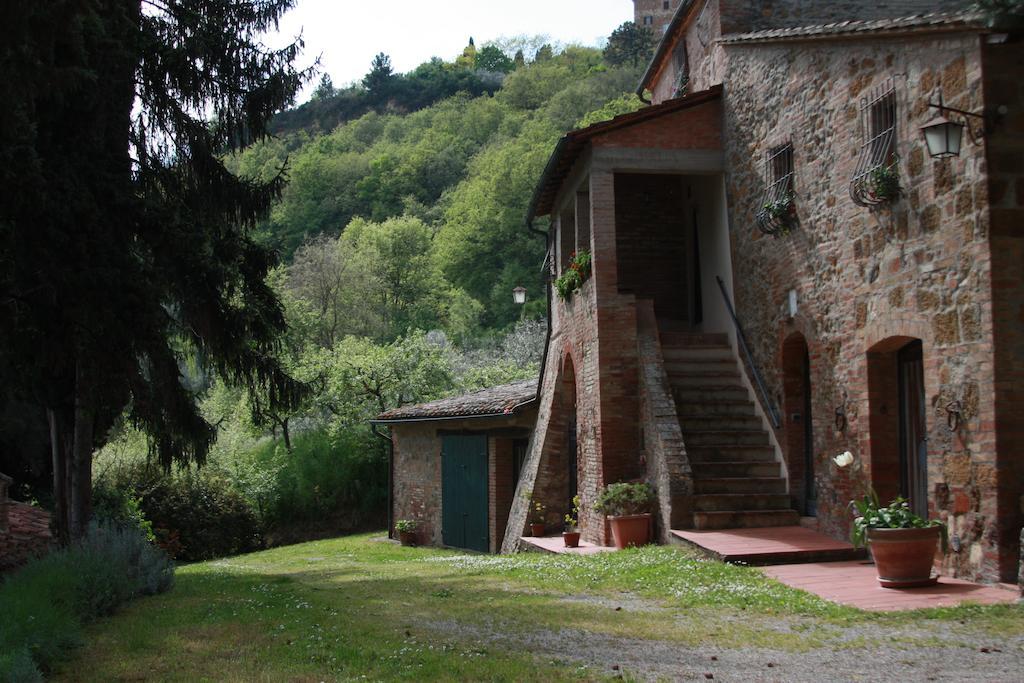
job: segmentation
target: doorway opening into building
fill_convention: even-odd
[[[783,346],[784,396],[786,453],[791,495],[797,499],[797,507],[805,516],[816,516],[818,495],[814,464],[811,369],[809,349],[803,334],[797,333],[788,337]]]

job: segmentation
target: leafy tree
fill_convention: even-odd
[[[211,373],[265,396],[269,405],[283,409],[298,403],[304,392],[273,357],[286,324],[280,303],[265,281],[275,255],[252,240],[253,229],[268,213],[285,180],[282,172],[267,180],[234,176],[225,167],[221,155],[266,137],[269,117],[289,104],[309,74],[292,68],[300,44],[270,52],[257,37],[274,26],[294,0],[178,0],[167,3],[117,0],[69,3],[15,3],[4,12],[0,91],[5,104],[0,119],[0,259],[0,369],[7,383],[45,408],[50,420],[57,524],[62,536],[82,534],[89,519],[93,450],[104,443],[112,423],[127,410],[130,421],[148,432],[152,450],[166,467],[173,461],[203,463],[215,432],[201,414],[181,372],[186,358],[200,358]]]
[[[536,51],[534,61],[537,62],[541,62],[550,61],[554,56],[554,51],[552,45],[548,44],[544,44]]]
[[[479,50],[476,56],[476,68],[482,70],[492,72],[509,73],[515,69],[515,63],[499,48],[491,43]]]
[[[392,68],[390,57],[384,53],[378,53],[374,58],[371,64],[371,69],[363,79],[362,84],[373,103],[380,104],[386,102],[393,90],[397,77]]]
[[[652,57],[655,44],[654,36],[651,30],[640,26],[628,20],[613,31],[604,50],[604,57],[606,62],[614,66],[629,65],[636,67],[648,61]]]
[[[515,54],[514,61],[514,69],[517,70],[526,66],[525,57],[522,49],[518,49]]]

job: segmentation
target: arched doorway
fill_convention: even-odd
[[[567,479],[567,495],[566,500],[571,501],[578,493],[578,448],[576,380],[575,372],[571,357],[566,357],[563,379],[562,394],[566,412],[565,452],[566,456],[565,460]]]
[[[810,357],[807,341],[801,333],[794,333],[783,343],[784,399],[786,422],[787,467],[790,479],[790,490],[797,499],[798,507],[806,516],[817,516],[817,489],[814,466],[813,445],[812,393]]]
[[[927,429],[924,379],[923,346],[921,340],[908,337],[891,337],[873,346],[868,353],[870,456],[872,486],[884,503],[898,496],[909,499],[915,513],[927,517],[928,503],[927,455]]]

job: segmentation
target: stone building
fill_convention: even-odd
[[[589,251],[592,272],[579,290],[562,299],[552,290],[551,330],[535,404],[536,421],[520,467],[501,549],[517,550],[532,498],[546,504],[553,526],[579,493],[581,532],[590,543],[609,542],[607,523],[592,507],[600,489],[613,481],[645,479],[658,491],[657,535],[666,542],[675,530],[804,524],[841,539],[849,530],[848,501],[873,487],[883,499],[904,494],[918,511],[949,522],[952,550],[943,558],[947,574],[983,580],[1016,580],[1024,493],[1024,95],[1021,33],[990,28],[986,20],[947,0],[880,3],[779,0],[685,0],[676,10],[637,92],[652,103],[638,112],[565,134],[553,152],[529,210],[530,226],[549,218],[549,262],[555,279],[570,269],[573,252]],[[946,106],[981,116],[945,115],[968,126],[958,155],[932,159],[921,131],[938,113],[939,96]],[[838,469],[831,457],[848,450],[856,464]]]
[[[633,0],[634,8],[634,21],[637,26],[648,28],[659,41],[664,34],[675,12],[683,0]]]

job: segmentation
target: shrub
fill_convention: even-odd
[[[594,506],[597,511],[612,516],[618,516],[642,514],[651,512],[654,501],[654,492],[647,483],[631,483],[621,482],[608,485],[599,495]]]
[[[185,472],[161,477],[151,488],[142,492],[142,506],[147,517],[151,519],[159,543],[177,558],[189,561],[196,561],[250,552],[262,548],[262,525],[249,502],[225,480],[206,472]]]
[[[345,515],[347,527],[354,529],[371,522],[375,523],[386,508],[387,484],[387,469],[383,443],[366,429],[339,430],[332,434],[322,431],[308,432],[295,437],[292,452],[284,457],[277,475],[277,496],[268,513],[268,523],[283,524],[304,520],[318,520],[329,515]]]
[[[94,524],[85,539],[32,561],[0,583],[0,602],[5,608],[0,624],[0,674],[0,680],[32,681],[40,679],[40,670],[47,671],[72,648],[81,644],[81,624],[112,612],[124,603],[136,597],[166,591],[173,584],[173,564],[163,552],[149,543],[140,531],[132,527]]]
[[[152,525],[143,512],[140,499],[128,491],[117,487],[110,482],[102,479],[97,481],[93,488],[92,501],[94,519],[102,523],[140,529],[150,542],[156,540]]]

